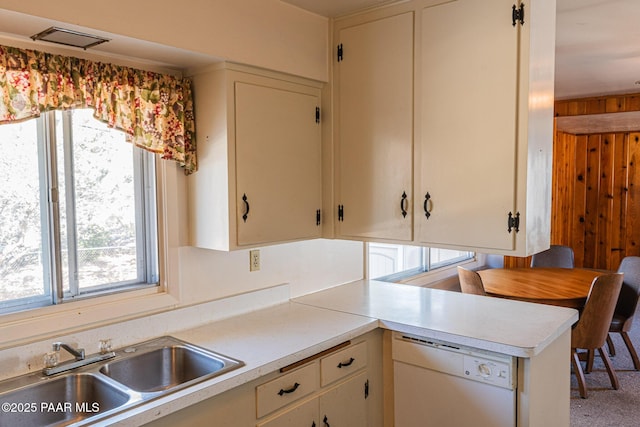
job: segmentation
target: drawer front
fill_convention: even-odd
[[[321,386],[324,386],[349,375],[367,366],[367,350],[366,341],[361,343],[351,346],[321,359]]]
[[[297,400],[314,392],[318,389],[318,363],[314,362],[256,387],[257,417],[260,418]]]
[[[300,403],[296,403],[292,408],[288,409],[274,417],[271,417],[262,422],[257,424],[257,427],[272,427],[295,426],[308,427],[317,426],[321,426],[319,418],[319,406],[317,398],[310,398],[312,399]]]

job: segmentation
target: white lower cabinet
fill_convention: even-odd
[[[192,427],[212,424],[229,427],[383,427],[382,344],[382,331],[376,330],[355,339],[348,343],[324,351],[211,398],[158,419],[147,425],[155,427],[178,425]]]
[[[339,427],[368,427],[366,397],[368,382],[366,371],[361,373],[335,386],[315,397],[297,404],[266,420],[258,423],[256,427],[302,427],[306,426]]]
[[[321,356],[317,359],[256,387],[256,412],[259,419],[257,427],[317,426],[330,427],[367,427],[367,400],[369,393],[369,382],[367,368],[367,342],[361,342]]]
[[[263,422],[257,424],[258,427],[286,427],[290,426],[301,427],[307,427],[320,426],[318,406],[318,398],[313,398],[294,406],[280,414]]]
[[[368,423],[366,401],[368,390],[368,381],[366,372],[362,372],[354,377],[332,388],[319,396],[320,426],[325,427],[368,427]]]
[[[318,384],[319,370],[317,362],[313,362],[293,371],[289,372],[256,387],[256,412],[258,419],[273,412],[314,392],[318,389]]]

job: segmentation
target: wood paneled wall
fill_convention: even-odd
[[[593,97],[568,100],[560,100],[555,102],[554,108],[556,117],[563,116],[569,116],[610,113],[623,112],[640,111],[640,94],[625,94],[627,95],[605,96]]]
[[[574,248],[576,266],[616,270],[623,256],[640,254],[640,176],[635,166],[640,159],[640,133],[615,133],[574,135],[558,132],[554,144],[554,165],[553,178],[551,239],[552,243],[568,245]]]
[[[640,172],[637,168],[640,161],[640,122],[638,132],[606,133],[575,135],[557,131],[554,138],[552,196],[551,243],[571,246],[574,250],[576,267],[597,268],[615,270],[624,256],[640,255]],[[599,97],[556,102],[556,116],[640,111],[640,94]],[[530,258],[505,257],[505,268],[530,266]]]

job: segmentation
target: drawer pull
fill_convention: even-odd
[[[350,358],[348,362],[340,362],[337,366],[337,368],[341,368],[350,366],[355,360],[354,358]]]
[[[284,389],[280,389],[280,392],[279,390],[278,395],[282,396],[285,394],[287,394],[292,393],[296,391],[300,385],[300,384],[296,382],[292,388],[286,390]]]
[[[325,414],[323,421],[323,422],[325,426],[326,427],[330,427],[330,424],[328,423],[328,419],[326,415]]]

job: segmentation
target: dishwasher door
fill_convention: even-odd
[[[395,333],[392,347],[394,368],[395,427],[516,427],[516,361],[513,357],[474,350],[405,334]]]

